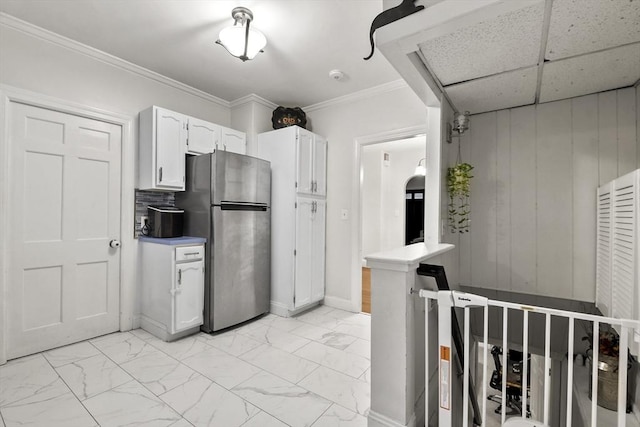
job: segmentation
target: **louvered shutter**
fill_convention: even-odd
[[[612,227],[611,222],[612,206],[611,195],[613,186],[611,182],[602,186],[598,189],[597,200],[597,252],[596,275],[596,307],[601,311],[604,316],[611,316],[612,291],[611,286],[611,251]]]
[[[636,318],[636,305],[637,269],[637,233],[638,191],[638,175],[637,171],[618,178],[614,182],[613,194],[612,239],[612,316],[618,318],[632,319]]]
[[[639,169],[598,188],[597,216],[596,305],[605,316],[623,319],[640,320],[640,253],[638,239],[640,235],[640,169]],[[630,351],[635,355],[640,354],[640,333],[636,332],[629,340]]]

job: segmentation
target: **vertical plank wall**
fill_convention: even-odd
[[[560,101],[481,114],[472,116],[470,130],[460,139],[462,159],[474,166],[471,195],[471,232],[459,237],[459,265],[460,283],[465,285],[594,302],[595,291],[596,190],[598,186],[640,167],[640,89],[628,88]]]

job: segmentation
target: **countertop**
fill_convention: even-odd
[[[445,243],[435,244],[416,243],[388,251],[373,254],[366,256],[366,266],[372,268],[406,271],[417,268],[419,263],[454,249],[454,245]]]

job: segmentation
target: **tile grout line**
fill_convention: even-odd
[[[99,427],[100,424],[93,414],[84,404],[73,391],[64,379],[60,375],[56,369],[46,357],[42,351],[42,356],[49,365],[53,370],[60,380],[65,386],[67,390],[78,402],[95,422],[95,424]],[[79,360],[84,360],[88,358],[84,358]],[[65,364],[64,366],[69,365]],[[70,362],[73,363],[75,362]]]
[[[357,353],[345,350],[357,342],[364,341],[370,346],[370,340],[357,335],[336,331],[335,329],[342,325],[350,325],[365,328],[370,328],[370,326],[359,322],[349,322],[349,316],[340,319],[327,314],[337,310],[333,309],[316,315],[320,318],[324,317],[333,327],[322,326],[318,324],[294,318],[300,325],[290,331],[272,324],[276,322],[260,322],[260,326],[265,326],[266,332],[271,330],[297,337],[309,341],[291,351],[274,346],[270,342],[264,343],[245,333],[234,331],[235,335],[255,341],[261,346],[265,344],[276,350],[284,352],[303,361],[316,365],[311,371],[295,382],[290,381],[280,375],[264,369],[248,360],[241,358],[259,346],[242,352],[236,355],[230,353],[224,349],[211,344],[210,335],[206,337],[200,336],[201,332],[194,334],[192,346],[197,342],[204,344],[204,349],[193,354],[189,354],[190,347],[184,353],[178,352],[181,358],[172,354],[151,342],[153,335],[145,339],[130,331],[120,331],[85,340],[99,353],[69,362],[59,366],[59,368],[80,362],[99,355],[103,357],[131,378],[123,383],[85,399],[88,400],[113,390],[118,387],[135,382],[166,406],[176,413],[180,418],[176,422],[185,421],[190,425],[194,425],[169,404],[159,397],[187,383],[192,379],[165,390],[158,394],[150,389],[122,365],[154,353],[140,354],[146,346],[162,355],[167,357],[176,363],[171,372],[175,371],[181,365],[232,394],[246,404],[256,407],[267,415],[281,422],[286,423],[268,411],[236,394],[233,389],[253,379],[261,373],[266,373],[280,380],[299,388],[309,394],[325,401],[330,404],[310,425],[316,424],[334,404],[358,416],[365,416],[356,410],[349,409],[332,399],[320,395],[299,384],[311,376],[321,367],[345,378],[350,383],[370,384],[363,378],[370,369],[370,359]],[[250,365],[259,370],[254,375],[231,388],[226,388],[198,370],[186,364],[184,360],[211,349],[215,349],[236,360]],[[351,375],[295,353],[313,343],[318,344],[330,352],[334,351],[346,356],[368,361],[368,366],[357,378]],[[121,342],[114,342],[114,345],[120,345],[133,338],[143,343],[140,353],[131,359],[118,363],[92,341],[116,335],[128,335]],[[293,331],[308,325],[313,327],[327,330],[354,339],[350,343],[340,348],[332,346],[321,341],[293,333]],[[45,355],[46,351],[40,353],[49,366],[53,369],[57,376],[95,422],[100,425],[95,417],[75,393]],[[242,425],[247,424],[252,419],[259,413],[244,421]],[[353,313],[358,320],[360,313]],[[154,381],[163,381],[164,376]],[[85,377],[82,385],[87,382]],[[189,356],[182,357],[185,353]],[[156,344],[161,344],[160,340]]]

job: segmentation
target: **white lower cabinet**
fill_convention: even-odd
[[[187,237],[168,239],[161,239],[141,237],[140,243],[141,313],[141,327],[161,339],[169,341],[197,332],[203,322],[204,294],[204,239]]]
[[[326,204],[324,200],[303,197],[299,197],[297,202],[296,219],[295,279],[293,301],[294,309],[298,309],[315,302],[322,300],[324,296],[325,235],[325,220]]]

